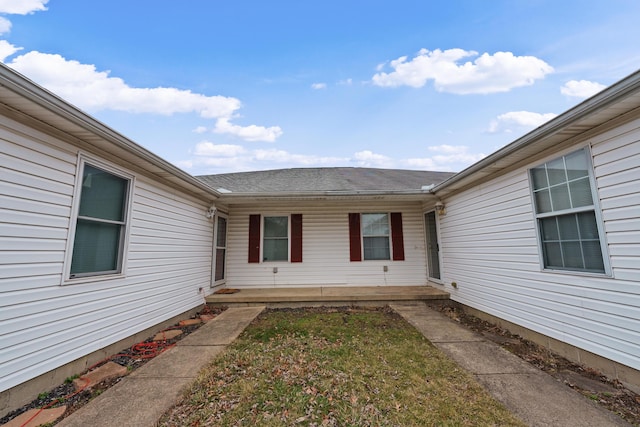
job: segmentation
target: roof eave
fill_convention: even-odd
[[[296,192],[257,192],[249,193],[245,192],[241,193],[221,193],[218,200],[223,203],[232,203],[241,201],[272,200],[279,200],[294,199],[298,200],[341,199],[353,197],[364,198],[414,198],[417,200],[423,200],[425,196],[432,196],[430,190],[386,190],[388,191],[373,190],[345,191],[338,190],[334,191]]]
[[[98,137],[128,152],[138,158],[150,164],[166,173],[164,178],[180,186],[194,188],[207,195],[214,201],[221,194],[199,180],[146,149],[65,101],[61,98],[30,80],[26,77],[4,65],[0,63],[0,86],[5,87],[17,95]],[[56,127],[55,124],[49,123],[45,118],[22,112],[51,127]],[[2,100],[4,104],[21,112],[19,107],[11,105],[10,101]]]

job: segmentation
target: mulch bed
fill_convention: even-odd
[[[507,330],[471,315],[456,307],[446,306],[434,307],[438,309],[445,315],[494,342],[541,370],[547,373],[605,408],[618,415],[634,426],[640,426],[640,396],[625,387],[617,380],[611,379],[603,375],[598,371],[570,361],[533,342],[511,333]]]
[[[163,351],[152,354],[146,353],[142,354],[135,347],[139,344],[153,343],[153,336],[146,340],[131,347],[124,349],[118,353],[96,364],[86,371],[78,375],[66,379],[64,383],[47,392],[43,392],[36,399],[24,406],[9,413],[0,419],[1,426],[30,409],[41,408],[47,406],[53,407],[67,405],[67,409],[64,414],[56,423],[72,414],[91,400],[122,380],[124,376],[101,382],[77,393],[72,382],[76,378],[110,361],[114,362],[127,368],[127,375],[145,364]],[[164,331],[177,329],[181,330],[182,334],[174,338],[161,341],[161,348],[170,348],[176,343],[201,327],[204,322],[195,325],[181,326],[177,324],[166,329]],[[197,315],[210,314],[216,316],[224,311],[227,307],[213,307],[205,306],[204,310]]]

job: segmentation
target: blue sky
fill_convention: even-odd
[[[353,166],[458,171],[640,68],[640,3],[634,0],[578,1],[548,0],[436,1],[223,1],[208,0],[172,1],[0,0],[0,60],[143,146],[194,175],[292,167]]]

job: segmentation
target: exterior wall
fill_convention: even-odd
[[[72,284],[61,284],[72,208],[78,152],[74,146],[0,116],[0,392],[132,335],[202,304],[211,280],[212,222],[205,217],[207,204],[188,197],[147,177],[123,168],[119,168],[135,176],[129,237],[124,274],[111,278],[103,277]]]
[[[445,199],[447,214],[440,218],[441,243],[444,281],[454,300],[481,311],[635,369],[640,368],[640,121],[636,120],[592,138],[570,149],[547,156],[539,161]],[[527,169],[586,145],[591,144],[597,189],[613,276],[547,271],[542,270]],[[448,287],[455,281],[458,289]]]
[[[229,214],[228,252],[227,261],[228,269],[227,286],[233,288],[301,286],[347,286],[422,285],[426,283],[425,239],[421,205],[417,203],[394,203],[386,202],[370,203],[344,200],[340,202],[296,202],[293,208],[291,203],[266,207],[258,205],[231,207]],[[351,262],[349,250],[348,212],[402,212],[405,255],[405,261],[371,261]],[[248,263],[248,234],[250,214],[286,215],[300,212],[303,216],[303,263],[275,262]],[[383,271],[384,266],[388,266],[388,273]],[[276,266],[278,273],[272,272]]]

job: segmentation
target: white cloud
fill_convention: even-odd
[[[333,165],[337,163],[346,161],[347,159],[335,157],[327,157],[312,155],[293,154],[283,150],[271,149],[265,150],[261,149],[253,151],[254,160],[259,161],[281,163],[287,163],[293,166],[304,166],[309,167],[314,166]]]
[[[49,0],[0,0],[0,14],[15,14],[24,15],[34,13],[34,12],[47,10],[45,5]],[[7,18],[0,16],[0,34],[4,34],[10,32],[12,24]]]
[[[238,145],[224,144],[215,144],[211,142],[207,141],[203,141],[195,145],[194,155],[203,156],[209,156],[232,157],[237,156],[246,152],[246,149],[243,147]]]
[[[585,80],[575,81],[577,80],[572,80],[565,83],[565,85],[561,87],[561,93],[567,96],[580,98],[584,99],[596,94],[606,88],[606,86],[602,84]]]
[[[523,111],[517,111],[515,112],[510,112],[499,115],[496,119],[491,122],[488,130],[490,133],[507,132],[511,132],[515,130],[527,130],[535,128],[543,124],[557,116],[557,114],[551,113],[542,114],[533,112]]]
[[[267,127],[252,125],[246,126],[242,126],[231,124],[227,118],[221,118],[217,120],[214,130],[214,132],[221,134],[231,134],[239,137],[247,141],[260,141],[273,142],[284,133],[279,126]]]
[[[350,157],[333,157],[308,154],[298,154],[280,149],[250,149],[237,145],[216,144],[208,141],[202,141],[195,146],[192,158],[176,162],[177,166],[196,174],[212,174],[245,171],[267,170],[277,168],[358,166],[356,167],[399,168],[444,171],[458,171],[485,157],[483,153],[470,153],[468,147],[444,145],[427,147],[433,155],[423,158],[397,159],[368,150],[363,150],[355,153]]]
[[[356,163],[360,166],[365,167],[375,167],[390,168],[395,166],[395,163],[392,158],[386,156],[381,154],[376,154],[369,150],[363,150],[354,154],[354,159]]]
[[[203,118],[217,119],[214,131],[218,133],[230,133],[249,141],[273,141],[283,133],[280,127],[265,127],[253,125],[243,127],[229,123],[241,106],[241,102],[235,98],[216,95],[209,96],[169,87],[143,88],[130,87],[120,78],[110,76],[110,71],[98,71],[94,65],[81,63],[74,60],[68,60],[57,54],[48,54],[32,51],[14,58],[8,65],[70,102],[81,108],[93,111],[108,109],[133,113],[145,113],[167,115],[182,113],[194,113]],[[5,58],[18,50],[14,46],[0,41],[0,52]],[[195,132],[201,132],[203,127],[198,127]]]
[[[207,130],[208,129],[204,126],[197,126],[193,131],[194,133],[201,134],[206,132]]]
[[[10,32],[12,26],[11,22],[7,19],[3,17],[0,17],[0,34],[2,34]]]
[[[9,14],[15,14],[24,15],[33,13],[39,11],[43,11],[47,10],[46,5],[49,0],[0,0],[0,13]]]
[[[311,85],[312,89],[316,90],[320,90],[328,88],[326,83],[314,83]]]
[[[435,146],[429,146],[428,149],[429,151],[433,151],[441,153],[454,154],[459,154],[464,153],[468,150],[468,146],[455,146],[444,144],[443,145]]]
[[[353,83],[353,79],[351,78],[346,78],[348,79],[341,80],[337,83],[341,85],[351,86]]]
[[[537,80],[554,71],[552,67],[542,60],[532,56],[516,56],[510,52],[497,52],[493,55],[486,53],[479,56],[477,52],[460,49],[438,50],[430,51],[423,48],[411,61],[406,55],[390,62],[391,72],[381,72],[386,66],[378,66],[378,72],[373,76],[372,80],[375,85],[387,87],[409,86],[418,88],[424,86],[429,80],[433,80],[436,90],[458,94],[486,94],[500,92],[506,92],[517,87],[532,85]],[[473,62],[459,63],[463,58],[476,57]]]
[[[273,169],[277,167],[303,167],[349,165],[350,158],[330,157],[291,153],[285,150],[273,149],[260,149],[248,150],[242,146],[234,145],[216,144],[206,141],[197,144],[193,152],[194,158],[175,162],[177,166],[196,174],[211,173],[219,173]]]
[[[22,49],[11,44],[5,40],[0,40],[0,62],[4,62],[6,58],[12,55]]]
[[[220,96],[207,96],[173,88],[162,87],[154,88],[136,88],[128,86],[121,78],[109,77],[110,71],[97,71],[94,65],[80,63],[74,60],[67,60],[58,54],[46,54],[33,51],[17,57],[7,64],[77,106],[91,110],[109,109],[137,113],[149,113],[167,115],[178,113],[197,113],[204,118],[231,117],[233,113],[241,107],[240,101],[236,98]]]
[[[411,158],[406,160],[406,165],[413,168],[418,168],[427,170],[444,171],[459,171],[487,156],[482,153],[469,153],[469,147],[463,146],[440,145],[438,146],[431,146],[427,148],[430,152],[440,153],[429,157],[421,158]]]

